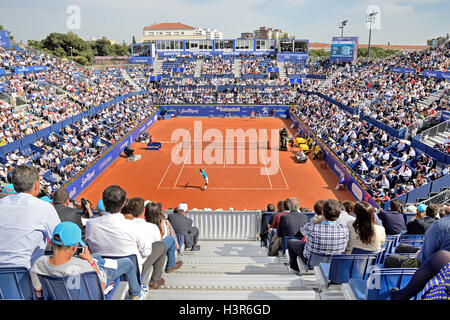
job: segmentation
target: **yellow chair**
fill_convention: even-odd
[[[306,139],[299,137],[297,138],[296,139],[296,143],[299,147],[300,144],[304,144],[306,141]]]
[[[302,151],[309,151],[309,146],[306,144],[300,144],[299,146]]]

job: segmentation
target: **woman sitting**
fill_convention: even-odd
[[[356,217],[356,221],[350,221],[346,224],[349,229],[349,240],[344,254],[351,254],[354,248],[356,248],[371,251],[379,251],[384,243],[386,238],[385,228],[375,223],[374,209],[369,203],[362,201],[357,201],[354,208],[354,213]]]

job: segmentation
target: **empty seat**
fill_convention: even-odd
[[[330,283],[335,284],[347,283],[352,278],[361,279],[365,279],[370,271],[371,267],[375,265],[377,258],[377,254],[343,254],[341,255],[332,255],[329,263],[320,263],[318,267],[314,267],[314,270],[319,280],[321,286],[326,288]]]
[[[349,290],[354,297],[359,300],[389,300],[389,292],[394,288],[401,289],[408,285],[410,281],[417,269],[413,268],[391,268],[389,269],[375,269],[370,272],[368,279],[364,280],[358,279],[350,279],[348,286],[345,287],[345,290]],[[414,298],[416,299],[420,297],[420,293]]]

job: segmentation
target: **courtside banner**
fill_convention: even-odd
[[[160,110],[166,110],[168,115],[177,116],[200,117],[250,117],[253,111],[255,116],[268,117],[276,117],[285,118],[288,116],[289,106],[285,105],[266,106],[264,105],[161,105]]]
[[[394,67],[390,70],[393,72],[398,73],[410,73],[415,74],[416,72],[416,70],[411,68],[404,68],[398,67]]]
[[[67,183],[69,184],[63,188],[68,192],[71,199],[75,198],[91,183],[108,167],[118,158],[125,148],[133,143],[140,135],[140,134],[148,129],[157,121],[160,111],[158,111],[145,120],[134,130],[111,147],[104,155],[76,177],[74,181]]]
[[[16,67],[14,70],[15,73],[20,73],[33,72],[37,72],[44,71],[48,68],[45,66],[30,66],[26,67],[22,66],[23,67]]]
[[[424,70],[422,74],[423,76],[428,77],[432,77],[442,79],[450,79],[450,72],[434,71],[428,70]]]
[[[289,116],[292,122],[302,131],[313,137],[314,139],[319,145],[324,152],[324,159],[329,167],[334,171],[336,175],[340,178],[345,177],[345,187],[353,196],[357,201],[365,201],[371,204],[375,208],[380,209],[380,206],[370,195],[362,186],[363,182],[361,180],[360,182],[356,181],[357,177],[351,170],[346,168],[346,167],[334,153],[324,144],[322,140],[315,135],[300,119],[291,112],[289,112]]]

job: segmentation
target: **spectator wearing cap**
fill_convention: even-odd
[[[196,243],[198,242],[199,231],[197,227],[193,226],[193,220],[187,217],[188,207],[186,203],[183,202],[178,205],[177,209],[178,213],[173,213],[168,215],[168,219],[177,234],[183,234],[185,238],[185,248],[191,248],[192,251],[196,251],[200,250],[200,246]]]
[[[8,184],[6,185],[2,188],[1,192],[9,194],[13,194],[16,193],[15,188],[14,190],[14,185],[12,184]]]
[[[96,271],[103,290],[105,290],[106,279],[106,275],[100,271],[89,250],[81,238],[81,230],[76,224],[69,222],[62,222],[55,227],[52,238],[52,245],[54,250],[52,256],[43,256],[37,259],[31,270],[31,278],[38,297],[42,297],[42,288],[39,280],[38,275],[46,275],[59,277],[70,276],[76,276],[86,272]],[[74,258],[78,246],[84,247],[84,251]]]
[[[425,234],[426,232],[437,219],[436,218],[439,211],[439,206],[435,204],[430,204],[428,207],[424,204],[420,204],[417,208],[418,212],[423,212],[426,216],[423,218],[417,218],[407,223],[406,227],[407,229],[407,234]]]
[[[30,268],[38,258],[44,254],[46,245],[51,238],[54,228],[60,223],[60,219],[56,211],[52,205],[35,197],[40,193],[40,183],[39,171],[34,167],[26,165],[20,165],[15,168],[12,174],[12,183],[17,193],[0,199],[0,265],[24,266]]]
[[[69,198],[69,194],[66,190],[61,188],[56,191],[53,196],[53,204],[56,210],[61,221],[70,221],[76,224],[83,232],[85,228],[82,223],[81,216],[78,210],[73,208],[69,207],[70,200]]]
[[[38,275],[46,275],[59,277],[72,276],[78,276],[84,273],[94,271],[97,273],[102,289],[105,290],[106,285],[123,275],[127,278],[129,286],[129,294],[132,299],[142,299],[148,291],[148,288],[139,286],[133,264],[131,260],[127,258],[117,259],[118,260],[104,259],[99,254],[91,254],[88,248],[82,240],[81,234],[81,230],[75,223],[68,221],[64,221],[56,226],[52,237],[52,242],[53,252],[52,256],[43,256],[38,259],[31,269],[31,278],[38,297],[42,296],[42,290]],[[83,247],[82,252],[76,255],[77,248]],[[105,267],[106,260],[109,260],[109,267]]]
[[[86,228],[85,237],[88,244],[94,252],[104,256],[125,256],[136,255],[139,268],[143,277],[143,282],[146,283],[150,280],[150,266],[153,266],[153,272],[151,276],[153,282],[164,281],[161,277],[164,263],[165,253],[165,245],[157,252],[152,253],[152,243],[149,242],[140,225],[134,221],[126,219],[124,215],[120,213],[125,203],[126,197],[126,192],[119,186],[113,185],[106,188],[103,192],[102,198],[106,211],[102,216],[94,219],[89,219],[86,224]]]

